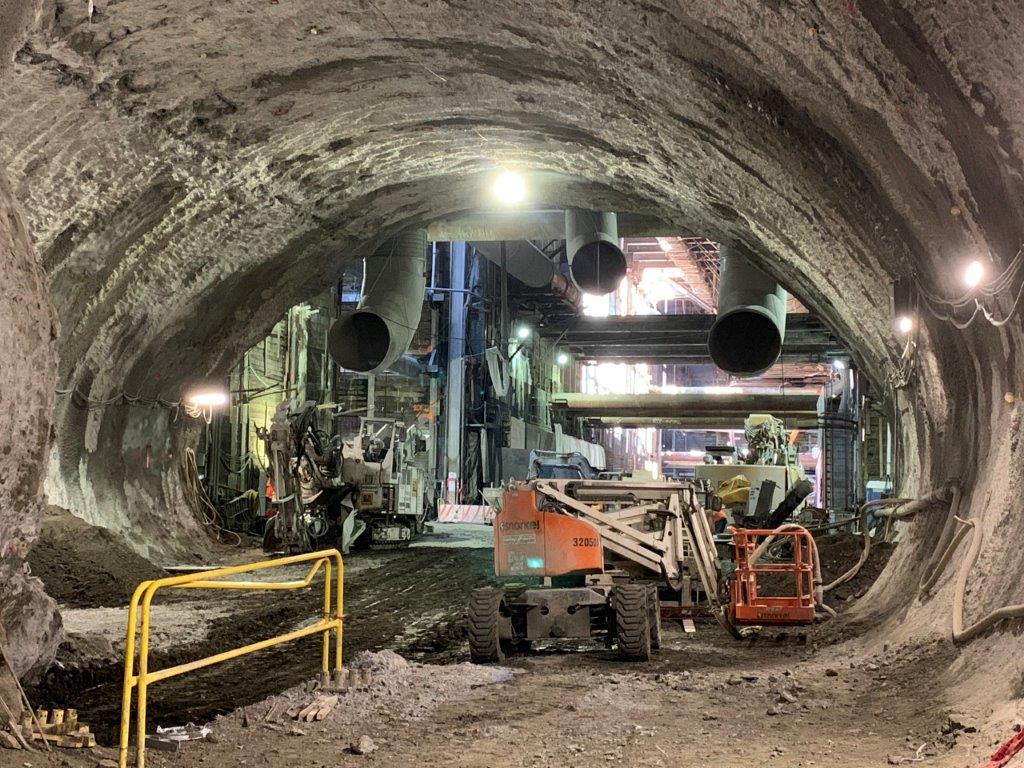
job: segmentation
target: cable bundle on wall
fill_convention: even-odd
[[[955,327],[962,330],[971,326],[980,314],[993,327],[1001,327],[1010,321],[1018,309],[1024,290],[1024,279],[1020,280],[1010,309],[1004,317],[999,317],[989,308],[1005,294],[1009,294],[1024,264],[1024,247],[1022,247],[1004,271],[998,276],[958,297],[951,299],[944,298],[923,285],[918,286],[919,293],[924,300],[924,306],[936,318],[951,323]],[[957,316],[974,304],[970,316],[964,320]]]

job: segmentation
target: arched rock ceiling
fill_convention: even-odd
[[[1022,14],[1017,3],[994,4],[990,23],[980,24],[977,11],[920,11],[853,3],[628,3],[318,3],[289,1],[276,3],[140,2],[104,4],[90,25],[79,2],[46,6],[43,29],[30,40],[4,90],[3,154],[29,215],[62,314],[63,379],[84,365],[100,371],[112,356],[126,366],[178,329],[210,334],[194,310],[206,300],[225,309],[215,319],[249,321],[253,306],[268,302],[274,312],[258,313],[261,327],[284,305],[335,273],[346,245],[398,224],[475,206],[481,189],[465,179],[502,161],[568,173],[581,178],[580,197],[593,198],[593,184],[616,191],[622,207],[657,211],[670,221],[721,237],[744,236],[776,263],[776,269],[840,327],[882,354],[891,335],[881,312],[889,273],[910,274],[989,246],[1003,259],[1020,239],[1020,124],[998,110],[1020,99],[1019,57],[1009,35]],[[234,290],[249,307],[227,307],[225,290],[248,276],[265,278],[262,289]]]
[[[711,2],[410,2],[406,0],[217,2],[136,0],[101,4],[90,24],[82,2],[51,3],[0,89],[0,155],[28,216],[61,320],[59,379],[100,397],[119,389],[175,398],[188,378],[222,371],[290,305],[330,282],[357,245],[400,227],[479,206],[487,173],[501,163],[561,173],[578,180],[540,202],[643,211],[704,235],[745,241],[812,306],[861,349],[861,362],[876,374],[900,351],[890,329],[888,285],[898,275],[955,293],[957,265],[975,253],[1005,265],[1022,239],[1024,49],[1018,44],[1024,8],[1017,0],[931,3],[848,0]],[[922,381],[904,403],[914,476],[934,480],[976,472],[1005,436],[1002,392],[1020,378],[1020,326],[956,334],[936,322],[921,331]],[[141,445],[157,417],[62,411],[57,413],[61,477],[84,493],[102,476],[115,477],[127,502],[166,489],[157,478],[145,483],[120,458]],[[103,464],[90,467],[86,456],[106,454]]]
[[[965,253],[989,250],[1004,261],[1020,239],[1020,125],[998,111],[1020,97],[1010,33],[1023,12],[1008,2],[982,25],[979,15],[838,3],[764,4],[548,3],[317,3],[292,1],[273,3],[110,3],[88,21],[81,3],[46,4],[41,28],[18,55],[15,70],[2,86],[1,150],[31,223],[61,318],[61,380],[101,396],[120,389],[176,398],[185,378],[223,369],[289,305],[330,282],[355,244],[399,226],[478,206],[487,172],[500,163],[559,172],[580,180],[543,201],[649,211],[690,230],[747,241],[838,330],[859,341],[870,369],[897,352],[886,305],[890,275],[910,275],[938,282]],[[100,413],[79,426],[90,449],[100,440]]]

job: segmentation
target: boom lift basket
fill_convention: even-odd
[[[813,540],[807,531],[789,531],[777,532],[766,529],[738,529],[733,534],[735,571],[731,586],[730,614],[733,623],[739,625],[791,625],[810,624],[814,621]],[[789,540],[792,546],[792,560],[787,562],[766,562],[762,559],[755,561],[753,556],[760,542],[769,536],[774,536],[777,541]],[[794,590],[792,594],[784,596],[763,596],[759,594],[758,577],[771,574],[792,574]]]

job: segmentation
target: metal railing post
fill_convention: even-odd
[[[134,591],[128,610],[120,731],[119,768],[126,768],[131,728],[131,689],[137,687],[136,768],[145,768],[145,742],[148,686],[152,683],[235,658],[282,643],[316,634],[322,634],[321,673],[326,676],[330,674],[330,644],[332,630],[335,636],[334,670],[340,672],[342,665],[344,564],[340,552],[334,549],[197,573],[142,582]],[[321,618],[312,625],[200,659],[151,672],[148,661],[151,605],[156,592],[162,588],[194,588],[268,591],[298,589],[309,586],[320,570],[324,570],[324,592]],[[216,581],[223,577],[307,562],[312,564],[304,580],[285,582],[233,581]],[[335,610],[332,616],[332,585],[335,565],[337,570],[336,593],[334,599]],[[136,635],[138,635],[138,655],[137,674],[135,657]]]

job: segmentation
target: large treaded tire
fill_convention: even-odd
[[[472,590],[468,612],[468,629],[471,660],[476,663],[501,663],[505,658],[504,648],[499,636],[499,627],[501,603],[504,595],[503,590],[492,588],[480,588]]]
[[[639,584],[624,584],[614,589],[614,605],[617,645],[620,656],[628,660],[645,661],[651,659],[651,637],[649,620],[648,593],[646,586]]]
[[[661,648],[662,635],[660,601],[658,595],[658,588],[656,584],[647,584],[648,613],[648,618],[650,637],[650,642],[652,650],[656,650]]]

